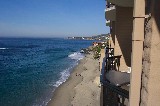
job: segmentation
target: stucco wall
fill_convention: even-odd
[[[150,55],[151,51],[151,45],[152,29],[152,21],[150,18],[150,20],[145,22],[146,26],[145,24],[145,34],[144,45],[143,58],[142,73],[141,92],[141,106],[147,106],[148,96],[148,86],[149,74],[151,62],[150,57],[151,59]]]
[[[141,96],[141,100],[140,105],[143,106],[159,106],[160,104],[160,26],[160,16],[159,12],[160,6],[159,7],[160,1],[158,0],[154,0],[152,10],[152,16],[150,20],[148,21],[146,21],[145,32],[144,48],[143,55],[143,62],[142,73]]]

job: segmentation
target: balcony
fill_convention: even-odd
[[[130,78],[130,74],[125,72],[120,72],[119,68],[120,66],[120,61],[121,55],[119,56],[114,56],[114,48],[106,48],[106,57],[104,61],[103,61],[101,73],[100,80],[102,86],[102,90],[103,96],[102,94],[103,100],[103,106],[127,106],[129,101],[129,90]]]
[[[134,0],[108,0],[108,2],[109,2],[116,5],[124,7],[133,7],[134,5]]]
[[[106,20],[108,20],[115,21],[116,19],[116,10],[115,6],[107,6],[107,8],[105,10],[105,16]]]

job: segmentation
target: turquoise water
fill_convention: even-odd
[[[45,106],[51,98],[53,93],[55,89],[67,79],[74,66],[77,65],[78,61],[83,58],[83,54],[82,54],[78,52],[82,49],[80,48],[85,48],[91,45],[92,41],[72,40],[53,38],[55,39],[31,39],[23,38],[25,39],[19,38],[0,38],[0,106]]]

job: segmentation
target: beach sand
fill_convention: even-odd
[[[99,61],[94,59],[93,56],[93,54],[87,54],[80,62],[74,69],[67,81],[58,87],[55,91],[53,97],[49,103],[48,102],[48,106],[99,106],[100,104],[100,90],[101,90],[99,86],[100,82],[99,79],[100,74],[99,67]]]

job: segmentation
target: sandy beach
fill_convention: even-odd
[[[90,54],[86,55],[74,69],[67,81],[58,87],[55,91],[53,97],[49,103],[48,102],[48,106],[99,106],[100,104],[100,91],[99,82],[100,84],[99,78],[100,74],[99,67],[99,60],[95,60],[93,57],[93,54]]]

